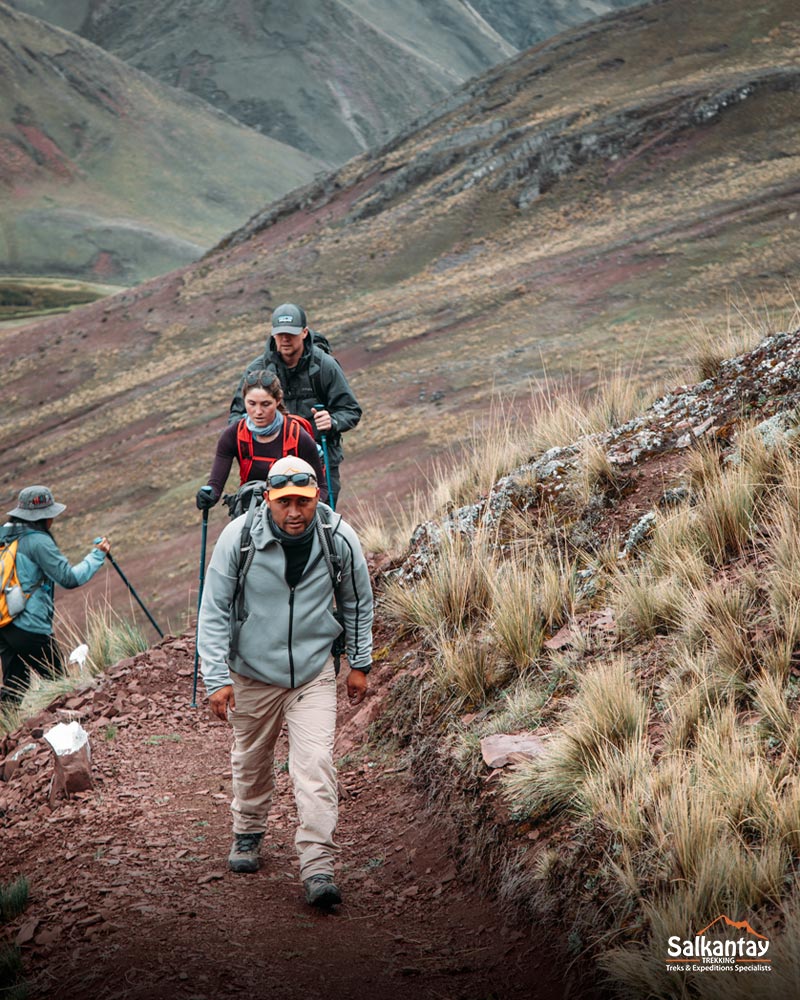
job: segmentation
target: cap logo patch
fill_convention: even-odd
[[[278,317],[278,322],[283,323],[291,323],[295,318],[291,315],[282,315]]]

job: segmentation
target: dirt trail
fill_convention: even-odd
[[[253,876],[228,873],[225,862],[230,840],[229,729],[210,719],[203,706],[191,709],[192,641],[168,638],[158,648],[113,668],[98,689],[69,698],[61,707],[79,712],[91,737],[95,789],[49,807],[46,800],[53,759],[39,733],[60,719],[53,711],[37,720],[16,746],[37,745],[0,791],[1,881],[24,873],[33,885],[29,907],[4,933],[20,941],[32,996],[62,1000],[157,1000],[209,1000],[236,996],[338,1000],[348,998],[439,1000],[552,1000],[568,996],[566,965],[552,936],[507,926],[498,910],[461,874],[442,825],[434,822],[398,764],[362,749],[340,765],[341,803],[338,838],[343,850],[337,876],[345,901],[335,916],[315,913],[303,902],[293,844],[295,813],[288,773],[281,767],[261,871]],[[353,712],[340,698],[340,723]]]

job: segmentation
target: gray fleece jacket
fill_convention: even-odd
[[[230,683],[229,670],[282,688],[294,688],[311,680],[321,672],[329,656],[331,645],[341,629],[333,613],[333,585],[316,535],[300,582],[293,588],[285,581],[286,559],[282,545],[271,532],[265,503],[251,526],[255,552],[244,582],[244,619],[239,633],[236,654],[230,655],[232,606],[237,578],[241,536],[246,514],[228,523],[216,543],[205,580],[198,625],[198,645],[204,683],[208,695]],[[340,590],[345,622],[349,667],[367,672],[371,666],[373,598],[367,565],[355,531],[340,516],[325,508],[331,521],[333,541],[341,561],[343,579]]]

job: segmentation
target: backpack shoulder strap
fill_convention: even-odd
[[[231,602],[231,621],[230,654],[236,654],[238,645],[238,637],[244,617],[244,585],[247,573],[254,558],[255,548],[252,542],[252,525],[257,511],[261,504],[255,491],[253,491],[240,538],[237,577]]]
[[[237,453],[240,469],[240,482],[243,484],[248,481],[253,462],[253,440],[252,435],[246,425],[246,419],[242,417],[237,426]]]
[[[334,641],[331,650],[334,662],[335,675],[339,673],[341,656],[346,647],[346,640],[344,616],[340,590],[342,579],[342,567],[340,558],[333,539],[336,530],[327,514],[323,517],[318,507],[318,515],[316,521],[316,531],[319,539],[323,557],[329,572],[333,588],[334,604],[334,615],[342,628],[342,632]]]
[[[284,421],[283,456],[290,455],[298,456],[298,452],[300,436],[300,431],[304,430],[313,438],[313,433],[310,422],[305,418],[296,414],[285,414]]]

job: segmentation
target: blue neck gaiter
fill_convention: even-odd
[[[261,428],[255,426],[252,422],[249,414],[245,417],[247,429],[254,435],[267,437],[278,432],[283,424],[284,418],[282,413],[278,410],[273,421],[269,426]]]

